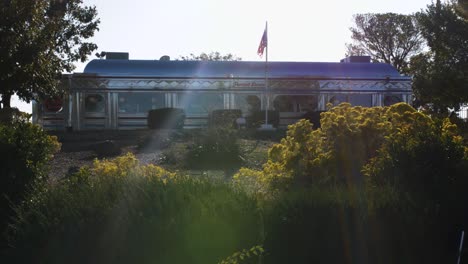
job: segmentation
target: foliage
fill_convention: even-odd
[[[214,110],[210,113],[209,122],[209,126],[223,126],[228,127],[237,128],[236,123],[236,119],[242,117],[242,111],[239,109],[220,109],[218,110]]]
[[[366,195],[358,189],[342,187],[338,188],[297,188],[266,202],[264,207],[265,235],[264,248],[266,252],[263,263],[418,263],[449,263],[455,260],[457,245],[459,241],[461,226],[452,225],[449,218],[442,212],[437,213],[433,211],[424,213],[408,203],[398,194],[393,193],[390,189],[379,189],[372,195]],[[375,200],[379,207],[368,207],[370,200]]]
[[[187,144],[179,142],[174,143],[173,141],[168,148],[163,150],[161,154],[160,163],[166,167],[177,170],[180,169],[186,169],[186,159],[188,151]]]
[[[10,231],[14,248],[9,262],[80,263],[215,263],[230,255],[219,263],[258,263],[254,252],[261,253],[262,263],[442,263],[455,261],[459,230],[466,229],[466,183],[462,173],[466,170],[467,150],[462,145],[455,126],[447,120],[439,121],[417,111],[405,104],[376,108],[352,107],[348,104],[342,104],[322,114],[322,129],[313,130],[310,123],[304,120],[290,127],[286,138],[270,151],[270,159],[262,171],[242,168],[234,178],[233,185],[220,180],[180,176],[153,165],[143,166],[130,154],[113,160],[95,161],[93,167],[86,168],[56,185],[36,189],[17,211],[18,215]],[[323,170],[331,170],[344,155],[354,155],[365,166],[366,188],[337,180],[313,179],[309,185],[297,179],[318,176],[303,174],[299,170],[317,167],[303,165],[311,158],[333,161],[334,163],[322,162]],[[271,153],[275,149],[285,151],[284,161],[272,157],[282,153]],[[316,147],[311,143],[321,138],[321,142],[315,142],[322,148],[309,156],[309,151]],[[286,164],[296,164],[297,169],[285,170]],[[401,176],[391,174],[395,168],[400,168]],[[250,250],[244,249],[247,245],[263,245]],[[344,149],[341,142],[346,140],[352,144]]]
[[[295,189],[268,202],[265,207],[265,229],[266,236],[264,244],[265,252],[265,263],[355,263],[347,259],[346,250],[356,251],[362,243],[350,234],[358,226],[364,222],[364,218],[359,215],[354,204],[355,198],[344,190],[318,189]]]
[[[252,250],[259,253],[259,248],[247,250],[246,245],[262,245],[261,262],[269,263],[454,263],[461,230],[467,230],[468,206],[467,186],[468,150],[458,133],[458,128],[447,119],[442,120],[428,116],[403,103],[385,107],[353,107],[345,102],[321,114],[321,128],[314,130],[310,122],[303,120],[289,127],[286,137],[270,149],[268,160],[260,171],[241,167],[230,184],[224,180],[182,176],[153,165],[141,166],[131,154],[112,160],[95,161],[92,168],[85,168],[55,185],[37,187],[17,209],[17,215],[9,231],[12,247],[6,262],[81,263],[217,263],[257,263]],[[218,127],[212,133],[207,130],[186,135],[197,141],[199,146],[217,146],[203,142],[210,140],[220,145],[238,140],[232,130]],[[210,163],[220,154],[212,149]]]
[[[419,105],[431,104],[433,111],[438,112],[447,113],[448,108],[460,109],[461,104],[468,102],[467,76],[468,68],[468,21],[457,15],[456,6],[452,3],[442,3],[438,1],[429,5],[426,10],[417,14],[416,16],[421,29],[421,33],[430,49],[430,51],[415,56],[411,61],[411,72],[414,76],[413,89]]]
[[[321,118],[321,113],[326,112],[324,111],[307,111],[302,117],[302,118],[307,120],[312,124],[314,128],[320,128],[321,126],[320,120]]]
[[[38,126],[22,120],[15,120],[7,124],[0,124],[0,220],[0,234],[4,231],[7,223],[13,215],[13,210],[10,206],[16,206],[21,203],[29,189],[35,185],[46,182],[47,178],[47,163],[59,149],[60,147],[56,137],[48,135]]]
[[[460,15],[466,19],[468,19],[468,0],[458,0],[457,3],[457,10]]]
[[[80,60],[84,61],[97,48],[95,44],[83,41],[93,36],[98,27],[99,21],[96,17],[97,13],[95,7],[83,6],[81,0],[56,1],[42,0],[31,1],[27,0],[6,0],[0,2],[0,93],[4,109],[10,107],[11,96],[16,93],[19,98],[28,102],[33,99],[47,95],[51,96],[58,93],[58,82],[63,71],[71,72],[74,68],[73,62]]]
[[[183,109],[173,108],[161,108],[159,109],[153,109],[148,112],[147,122],[150,129],[169,129],[174,128],[179,129],[183,128],[185,119],[185,112]]]
[[[253,169],[245,168],[240,168],[238,172],[234,175],[232,181],[234,186],[243,190],[250,195],[257,197],[268,197],[272,196],[273,191],[269,182],[269,178],[265,177],[263,171]]]
[[[186,159],[187,165],[189,168],[198,169],[229,169],[238,168],[242,163],[240,146],[238,141],[239,137],[237,131],[229,127],[217,126],[201,130],[201,133],[194,137],[194,143],[189,148]]]
[[[31,115],[24,112],[22,112],[16,108],[2,108],[4,109],[0,109],[0,123],[3,123],[8,124],[13,122],[14,121],[22,121],[26,122],[30,119]]]
[[[251,260],[255,257],[260,257],[261,255],[264,251],[263,247],[259,245],[253,247],[248,250],[246,249],[236,252],[227,258],[217,263],[220,264],[234,264],[245,263],[245,261]]]
[[[390,186],[402,193],[410,193],[413,201],[419,203],[444,204],[451,199],[450,206],[455,206],[455,201],[462,198],[464,190],[460,189],[461,186],[468,187],[466,172],[468,165],[468,148],[462,145],[462,139],[457,133],[456,125],[450,123],[448,119],[435,121],[421,116],[422,122],[402,127],[395,133],[390,134],[378,153],[363,169],[371,187],[380,186]]]
[[[289,127],[286,138],[269,150],[269,159],[262,170],[241,169],[233,178],[234,186],[245,189],[249,194],[259,198],[264,212],[266,263],[325,263],[412,263],[416,262],[437,263],[454,261],[460,232],[466,228],[468,198],[466,194],[468,161],[468,148],[463,145],[456,126],[447,119],[443,120],[435,119],[417,111],[408,105],[401,103],[388,107],[363,108],[342,104],[322,114],[322,128],[314,130],[308,121],[302,120]],[[277,241],[288,241],[287,247]]]
[[[352,36],[353,43],[347,45],[348,50],[347,55],[370,55],[375,61],[388,63],[392,65],[400,72],[407,72],[408,60],[414,55],[421,51],[423,44],[423,40],[419,31],[415,17],[412,15],[406,15],[391,13],[385,13],[383,14],[358,14],[354,15],[354,20],[355,26],[350,28]]]
[[[359,107],[352,107],[348,103],[343,103],[327,112],[321,114],[321,128],[314,130],[310,122],[306,120],[302,120],[288,127],[287,135],[280,143],[273,146],[269,151],[268,161],[264,165],[262,171],[241,171],[234,177],[236,182],[242,178],[251,180],[258,178],[259,191],[266,192],[286,190],[295,185],[304,186],[311,185],[332,186],[344,184],[349,185],[360,185],[364,184],[362,169],[371,159],[377,156],[383,145],[395,135],[410,128],[412,134],[422,133],[431,127],[434,121],[428,116],[418,112],[407,104],[402,103],[387,107],[375,107],[371,108]],[[444,151],[441,155],[448,154]]]
[[[238,61],[242,60],[241,58],[234,55],[230,53],[223,55],[218,52],[204,53],[204,52],[199,55],[196,55],[192,53],[190,55],[186,56],[180,56],[179,59],[185,61]]]
[[[91,168],[83,168],[76,174],[55,185],[35,190],[24,205],[18,208],[18,215],[10,231],[11,242],[13,246],[10,262],[19,263],[121,263],[215,263],[245,245],[259,244],[257,228],[259,219],[255,200],[237,190],[233,190],[224,182],[211,179],[193,178],[175,174],[153,165],[141,166],[131,153],[113,160],[95,161]]]

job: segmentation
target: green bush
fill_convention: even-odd
[[[241,169],[233,178],[233,183],[261,200],[264,207],[266,263],[454,263],[461,230],[468,229],[468,175],[468,150],[454,125],[448,119],[438,120],[418,112],[406,104],[397,104],[390,107],[364,108],[342,104],[322,114],[321,128],[314,130],[310,122],[303,120],[289,127],[286,138],[269,150],[269,158],[262,170]],[[287,246],[279,241],[288,241]]]
[[[10,230],[10,240],[14,248],[10,256],[12,263],[216,263],[235,252],[247,246],[260,244],[257,228],[259,221],[256,201],[242,192],[233,189],[225,182],[211,179],[191,178],[174,174],[154,165],[140,166],[134,156],[129,154],[110,161],[95,161],[93,167],[80,169],[80,172],[53,186],[36,190],[24,205],[18,209],[16,221]]]
[[[468,187],[468,148],[462,144],[463,140],[458,134],[456,126],[450,123],[449,119],[441,120],[433,120],[418,113],[413,113],[416,117],[411,119],[419,121],[407,126],[401,127],[398,132],[389,135],[377,154],[363,169],[370,188],[378,186],[391,186],[403,194],[409,193],[413,202],[425,210],[435,210],[434,205],[438,208],[445,206],[461,211],[468,209],[466,205],[468,201],[466,191]]]
[[[147,124],[150,129],[179,129],[183,128],[185,119],[185,113],[183,109],[173,108],[162,108],[160,109],[153,109],[148,112]]]
[[[16,108],[1,108],[0,111],[0,123],[6,123],[6,124],[10,123],[14,121],[28,121],[32,115],[22,112]]]
[[[371,108],[353,107],[349,104],[344,103],[321,114],[321,128],[314,130],[311,123],[306,120],[301,120],[295,124],[289,126],[286,137],[282,139],[280,143],[273,146],[269,151],[269,158],[263,169],[264,178],[269,178],[273,189],[278,188],[286,189],[291,185],[322,185],[326,186],[343,184],[354,185],[364,185],[364,178],[362,171],[363,167],[374,157],[389,137],[410,126],[421,127],[427,126],[428,117],[405,104],[398,104],[388,107],[375,107]]]
[[[264,263],[369,263],[434,263],[451,263],[456,261],[457,244],[460,238],[460,230],[454,232],[453,228],[445,215],[418,211],[389,189],[379,189],[375,196],[366,196],[358,189],[345,188],[321,188],[295,189],[265,203],[264,215],[265,223],[265,236],[264,245],[265,253]],[[369,207],[371,198],[378,207]]]
[[[0,232],[3,232],[14,212],[11,206],[17,206],[22,202],[27,192],[32,186],[46,182],[47,178],[47,163],[59,149],[60,147],[56,137],[50,136],[38,126],[22,120],[13,120],[7,124],[0,124],[0,220]]]
[[[239,109],[218,109],[220,110],[215,110],[210,113],[208,124],[210,127],[217,126],[221,126],[231,128],[237,128],[236,121],[236,119],[242,117],[242,111]]]
[[[242,163],[240,144],[238,143],[239,137],[236,130],[225,127],[210,127],[212,128],[203,129],[200,134],[194,138],[194,142],[190,147],[186,157],[186,162],[188,167],[194,169],[227,169],[238,168]]]

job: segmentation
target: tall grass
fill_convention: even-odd
[[[249,245],[256,245],[260,243],[258,232],[259,217],[255,199],[229,187],[227,183],[210,179],[197,179],[176,175],[154,166],[139,166],[131,155],[113,161],[97,162],[92,168],[84,169],[58,185],[45,189],[36,190],[25,205],[18,209],[18,215],[10,233],[11,243],[15,247],[11,257],[15,262],[32,263],[206,263],[214,263]]]
[[[17,217],[10,229],[11,254],[6,259],[8,263],[215,263],[223,261],[229,263],[256,263],[259,258],[248,258],[252,252],[245,249],[261,244],[263,263],[273,264],[278,263],[448,263],[456,258],[457,226],[451,218],[450,208],[441,207],[436,210],[427,211],[391,188],[375,187],[368,190],[347,186],[292,188],[272,196],[250,190],[245,192],[246,184],[231,184],[222,179],[189,177],[172,173],[152,165],[140,166],[134,156],[128,155],[111,161],[96,161],[93,167],[84,169],[56,185],[36,189],[22,206],[17,209]]]

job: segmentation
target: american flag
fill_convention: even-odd
[[[267,28],[265,28],[263,35],[261,39],[261,41],[259,45],[257,53],[261,57],[263,56],[264,50],[267,47],[268,43],[267,32]]]

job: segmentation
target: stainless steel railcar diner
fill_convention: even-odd
[[[45,129],[58,130],[71,129],[75,131],[84,130],[118,130],[147,128],[147,110],[167,107],[184,108],[186,115],[185,128],[204,126],[210,112],[217,109],[241,109],[244,116],[248,116],[252,110],[263,110],[267,107],[280,112],[280,126],[285,126],[296,121],[309,111],[324,111],[328,102],[335,104],[343,102],[364,106],[382,106],[402,102],[410,103],[412,99],[411,77],[403,76],[391,65],[382,63],[371,63],[369,57],[351,57],[335,63],[313,62],[268,62],[268,84],[265,90],[265,62],[232,61],[228,62],[147,60],[109,59],[94,60],[88,63],[83,73],[75,73],[63,76],[62,85],[66,95],[59,99],[33,102],[33,122],[42,125]]]

